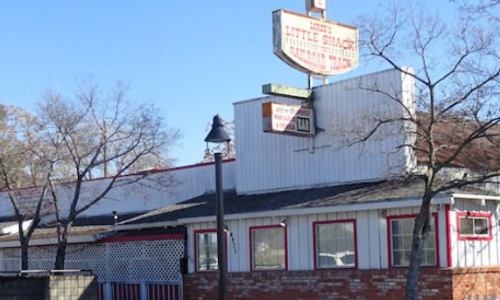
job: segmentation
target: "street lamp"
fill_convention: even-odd
[[[219,290],[219,300],[226,300],[226,294],[227,290],[226,285],[226,275],[227,271],[226,262],[226,257],[224,241],[224,216],[223,195],[222,172],[222,154],[219,152],[214,153],[216,176],[216,208],[217,230],[217,248],[218,256]],[[222,143],[227,142],[228,144],[231,140],[225,131],[222,124],[221,118],[217,115],[213,119],[212,129],[211,130],[205,139],[205,142],[210,143]]]

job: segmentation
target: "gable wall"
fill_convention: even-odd
[[[401,124],[392,124],[383,126],[380,132],[364,143],[347,147],[344,135],[339,131],[348,131],[352,136],[362,123],[365,132],[375,127],[370,116],[400,118],[405,114],[403,107],[388,97],[379,93],[366,90],[376,88],[399,98],[410,110],[414,110],[414,80],[392,69],[321,86],[314,89],[314,106],[318,131],[315,137],[299,137],[263,132],[262,104],[271,101],[282,103],[306,105],[303,101],[281,97],[267,97],[235,103],[235,126],[237,160],[237,190],[239,194],[258,193],[265,191],[291,189],[306,187],[375,180],[402,174],[415,166],[414,156],[404,148],[397,151],[397,146],[408,143],[411,136],[401,129]]]

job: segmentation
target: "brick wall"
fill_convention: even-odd
[[[406,277],[406,269],[391,269],[387,270],[341,270],[319,271],[285,271],[241,273],[229,273],[228,278],[228,299],[249,300],[258,299],[287,300],[291,299],[298,300],[337,299],[354,300],[397,300],[404,299],[404,288]],[[422,300],[453,300],[453,274],[451,270],[432,268],[424,268],[421,273],[420,288],[420,295]],[[217,299],[217,275],[213,273],[198,273],[184,275],[184,300],[206,300]]]
[[[6,277],[0,278],[0,299],[3,300],[98,300],[98,286],[95,276],[79,275],[72,275],[70,276],[31,277]]]
[[[485,295],[489,296],[489,299],[499,299],[500,291],[500,267],[489,267],[487,268],[469,268],[453,269],[452,271],[454,300],[465,300],[472,296],[472,299],[476,299],[476,295],[480,297],[478,298],[483,300]],[[494,294],[495,298],[492,297]]]

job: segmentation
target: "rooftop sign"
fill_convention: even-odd
[[[306,9],[309,11],[318,12],[322,12],[326,11],[326,0],[306,0]]]
[[[318,75],[329,75],[340,74],[355,69],[358,65],[359,61],[358,40],[358,29],[354,27],[284,10],[273,11],[273,36],[274,52],[279,58],[292,67],[302,72]]]
[[[306,100],[310,98],[313,92],[309,89],[305,89],[288,86],[281,85],[277,84],[266,84],[268,85],[263,85],[262,90],[263,94],[288,97],[304,100]]]
[[[303,107],[299,105],[284,104],[272,102],[263,103],[262,109],[263,113],[263,126],[264,132],[278,133],[303,136],[310,136],[315,134],[314,119],[314,112],[312,109]]]

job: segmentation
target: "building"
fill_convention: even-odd
[[[418,174],[421,157],[398,145],[416,141],[406,124],[390,126],[363,144],[345,147],[341,137],[330,134],[331,128],[337,124],[363,124],[372,113],[401,116],[408,112],[383,95],[362,87],[372,87],[395,94],[414,110],[414,81],[394,69],[321,86],[314,89],[317,134],[313,138],[264,133],[262,129],[262,104],[270,101],[301,105],[301,100],[278,97],[266,97],[235,103],[237,159],[224,162],[226,246],[229,273],[228,290],[231,299],[401,299],[410,252],[413,219],[418,212],[424,185],[411,175]],[[217,291],[217,263],[213,164],[202,164],[155,172],[151,175],[158,183],[165,174],[179,182],[175,190],[167,195],[152,187],[114,190],[111,196],[91,209],[74,226],[67,261],[68,268],[93,269],[100,277],[102,299],[215,299]],[[425,246],[420,287],[422,299],[453,299],[500,294],[499,190],[498,179],[487,184],[444,192],[432,199],[433,228]],[[8,202],[2,201],[0,214],[5,220],[0,239],[0,267],[4,272],[19,269],[19,251],[15,226],[8,222],[11,214]],[[50,269],[53,262],[54,229],[48,225],[35,233],[31,249],[30,269]],[[500,157],[493,152],[482,149],[489,159],[475,159],[472,152],[460,159],[460,164],[448,169],[445,176],[464,176],[464,172],[474,172],[472,163],[498,164]],[[89,191],[99,185],[99,181],[88,182]],[[118,222],[114,224],[113,210],[118,213]]]

